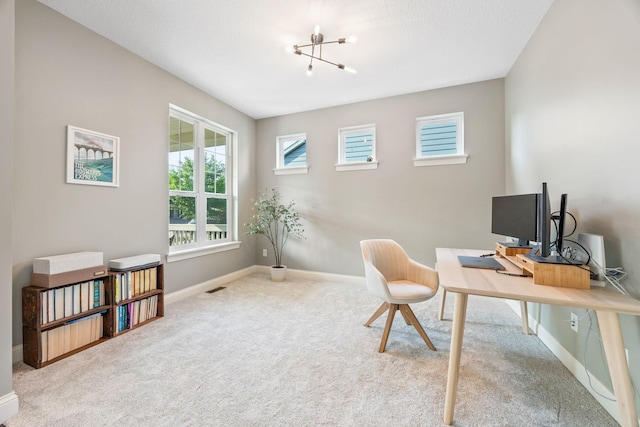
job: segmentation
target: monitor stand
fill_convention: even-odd
[[[532,249],[529,254],[525,254],[524,256],[531,260],[535,262],[546,264],[558,264],[575,265],[569,261],[558,255],[551,255],[546,257],[539,255],[541,251],[539,247],[535,245]]]

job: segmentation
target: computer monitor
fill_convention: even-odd
[[[571,262],[564,258],[561,254],[563,242],[564,226],[566,213],[567,195],[563,194],[561,198],[561,207],[559,216],[552,216],[550,206],[550,201],[547,183],[543,181],[538,200],[538,238],[537,236],[538,245],[527,256],[532,260],[540,263],[571,264]],[[551,238],[551,225],[552,221],[558,219],[557,230],[557,235],[554,246],[557,254],[551,255],[551,249],[552,245]]]
[[[559,214],[556,216],[552,215],[552,220],[557,220],[556,227],[557,225],[557,236],[555,242],[555,249],[560,257],[563,255],[563,243],[565,228],[565,219],[567,211],[567,194],[561,194],[561,200]]]
[[[515,238],[518,242],[502,242],[503,245],[511,247],[531,247],[530,242],[538,242],[538,232],[537,211],[539,203],[539,194],[531,194],[500,196],[492,197],[492,221],[491,232],[495,234]]]
[[[545,258],[551,255],[550,251],[551,243],[550,239],[551,223],[551,215],[550,200],[548,190],[547,183],[543,181],[538,200],[538,235],[537,239],[539,256]]]
[[[533,248],[528,257],[538,262],[549,263],[570,263],[561,256],[562,252],[567,204],[567,194],[562,194],[561,199],[560,210],[557,215],[552,215],[549,193],[547,183],[543,182],[539,193],[518,195],[498,196],[492,198],[492,233],[515,238],[518,242],[501,242],[504,246],[513,247],[524,247]],[[551,235],[552,223],[555,223],[556,237],[553,242]],[[552,255],[552,248],[558,253]]]

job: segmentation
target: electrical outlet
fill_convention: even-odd
[[[570,319],[571,328],[573,331],[577,333],[578,331],[578,317],[575,313],[571,313],[571,321]]]
[[[267,249],[263,249],[263,253],[262,251],[263,257],[267,257]]]

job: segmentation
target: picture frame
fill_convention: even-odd
[[[119,145],[120,141],[118,137],[73,126],[67,125],[67,158],[66,183],[77,184],[119,187],[119,164],[120,156]]]

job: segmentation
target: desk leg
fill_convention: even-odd
[[[445,404],[444,423],[448,425],[452,425],[455,406],[458,377],[460,365],[461,350],[462,346],[466,314],[466,310],[468,298],[468,294],[456,293],[452,332],[450,355],[447,383]]]
[[[523,334],[528,335],[529,333],[528,317],[528,313],[527,302],[525,301],[520,301],[521,309],[521,315]]]
[[[438,316],[438,320],[442,321],[443,319],[444,311],[445,307],[446,295],[447,291],[444,289],[442,289],[442,294],[441,299],[439,312]]]
[[[614,312],[602,311],[596,311],[604,348],[615,395],[617,402],[623,427],[627,427],[638,426],[637,412],[635,406],[634,397],[624,348],[624,344],[618,314]]]

